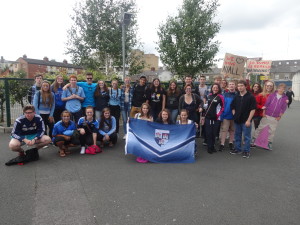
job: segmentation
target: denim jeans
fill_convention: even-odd
[[[176,125],[178,113],[178,109],[169,109],[170,115],[171,115],[171,119],[174,125],[175,123]]]
[[[234,123],[235,127],[235,149],[238,151],[242,151],[242,136],[244,136],[244,152],[250,152],[251,133],[252,126],[248,127],[246,127],[245,123],[240,124],[236,123]]]
[[[129,103],[124,103],[124,109],[121,110],[121,112],[123,123],[124,134],[127,134],[127,121],[130,114],[130,112]]]

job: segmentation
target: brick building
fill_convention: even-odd
[[[33,78],[36,74],[41,73],[41,74],[48,73],[52,74],[60,72],[64,72],[67,74],[78,74],[82,73],[83,69],[82,67],[74,65],[75,64],[69,64],[66,59],[62,62],[57,62],[53,60],[49,60],[46,56],[42,59],[44,60],[27,58],[28,57],[24,54],[22,58],[21,56],[14,65],[13,68],[14,72],[18,71],[19,70],[24,70],[27,74],[28,78]]]

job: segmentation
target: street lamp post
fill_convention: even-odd
[[[121,19],[122,25],[122,50],[123,66],[123,82],[125,79],[125,26],[128,26],[130,23],[132,14],[131,13],[123,12],[122,13],[122,21]]]

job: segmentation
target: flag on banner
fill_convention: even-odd
[[[125,154],[132,154],[139,157],[146,159],[151,162],[164,163],[191,163],[195,161],[194,157],[195,143],[195,136],[196,130],[194,124],[180,125],[169,125],[157,123],[136,119],[130,118],[129,123],[127,129],[127,135],[125,149]]]

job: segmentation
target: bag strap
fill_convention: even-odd
[[[39,90],[38,92],[38,110],[40,106],[40,104],[41,92]]]
[[[88,129],[90,133],[92,133],[91,128],[90,130],[89,123],[88,124],[87,120],[85,120],[86,126]]]
[[[213,102],[218,96],[217,94],[216,97],[214,97],[206,112],[204,117],[206,117],[207,114]]]

